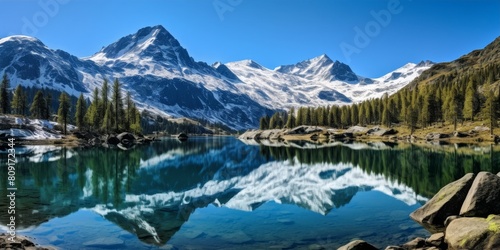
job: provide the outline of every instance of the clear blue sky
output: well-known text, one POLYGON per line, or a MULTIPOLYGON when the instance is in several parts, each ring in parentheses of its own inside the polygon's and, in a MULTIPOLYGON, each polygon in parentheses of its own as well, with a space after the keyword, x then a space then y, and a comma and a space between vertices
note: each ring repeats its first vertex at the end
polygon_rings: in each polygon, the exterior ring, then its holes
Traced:
POLYGON ((51 48, 61 49, 79 57, 89 56, 123 36, 134 33, 142 27, 160 24, 170 31, 197 61, 204 61, 210 64, 216 61, 228 62, 250 58, 271 69, 282 64, 291 64, 327 53, 332 59, 348 63, 357 74, 369 77, 377 77, 409 62, 418 62, 426 59, 438 62, 450 61, 475 49, 482 48, 500 35, 500 1, 496 0, 450 0, 444 1, 392 0, 231 0, 22 0, 0 0, 0 37, 18 34, 34 35, 51 48), (380 22, 371 13, 390 13, 390 21, 385 14, 380 22), (366 36, 364 40, 356 31, 357 26, 366 36))

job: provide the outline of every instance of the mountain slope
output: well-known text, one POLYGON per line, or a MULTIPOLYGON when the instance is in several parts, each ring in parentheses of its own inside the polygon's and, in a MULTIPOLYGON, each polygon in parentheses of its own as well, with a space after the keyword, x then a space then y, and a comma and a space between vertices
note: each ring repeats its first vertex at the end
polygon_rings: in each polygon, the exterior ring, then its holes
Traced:
POLYGON ((333 62, 328 56, 324 55, 293 65, 281 66, 273 70, 268 69, 251 60, 246 60, 228 63, 225 65, 244 83, 236 85, 241 91, 267 107, 282 109, 301 106, 323 106, 335 104, 341 105, 381 97, 384 93, 392 94, 396 92, 414 79, 434 64, 429 61, 417 64, 410 63, 379 78, 373 79, 363 77, 354 74, 350 67, 337 61, 333 62), (349 79, 347 81, 338 79, 349 79))
MULTIPOLYGON (((492 75, 498 74, 498 69, 500 66, 500 37, 497 37, 495 40, 482 49, 475 50, 453 61, 440 63, 433 65, 428 71, 424 72, 414 81, 408 86, 412 88, 417 85, 422 84, 422 85, 439 83, 443 84, 446 83, 457 82, 461 77, 465 79, 477 74, 481 74, 480 70, 491 72, 492 75)), ((477 84, 484 84, 481 81, 477 84)))

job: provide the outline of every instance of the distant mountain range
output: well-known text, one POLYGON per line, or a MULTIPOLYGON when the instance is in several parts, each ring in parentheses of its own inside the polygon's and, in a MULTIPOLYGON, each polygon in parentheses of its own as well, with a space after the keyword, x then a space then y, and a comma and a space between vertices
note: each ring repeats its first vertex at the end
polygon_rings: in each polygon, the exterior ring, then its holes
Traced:
POLYGON ((0 73, 5 73, 9 76, 14 87, 18 84, 40 88, 44 87, 67 92, 76 96, 83 92, 88 98, 95 87, 99 88, 105 78, 112 80, 117 77, 123 84, 125 91, 130 91, 139 107, 160 115, 171 117, 187 117, 197 119, 203 119, 216 123, 221 123, 238 130, 256 127, 261 116, 292 107, 340 104, 347 104, 381 96, 385 93, 392 94, 405 86, 434 64, 428 60, 417 64, 409 63, 400 68, 381 77, 373 79, 360 76, 354 73, 348 65, 330 59, 326 54, 292 65, 280 66, 273 70, 266 68, 251 60, 246 60, 224 64, 217 62, 212 65, 195 61, 173 36, 162 26, 141 28, 137 33, 126 36, 91 56, 86 58, 78 58, 60 50, 52 50, 35 38, 24 36, 13 36, 0 39, 0 73))

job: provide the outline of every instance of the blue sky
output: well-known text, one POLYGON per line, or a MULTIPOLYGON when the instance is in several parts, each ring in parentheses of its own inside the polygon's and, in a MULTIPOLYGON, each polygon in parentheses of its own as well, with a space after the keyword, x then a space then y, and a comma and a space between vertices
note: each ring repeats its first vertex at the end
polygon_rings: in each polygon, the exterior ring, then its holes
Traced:
POLYGON ((51 48, 64 50, 79 57, 89 56, 123 36, 134 33, 142 27, 162 24, 184 46, 195 60, 204 61, 210 64, 216 61, 227 62, 246 59, 251 59, 271 69, 283 64, 291 64, 326 53, 330 58, 349 64, 357 74, 369 77, 378 77, 407 63, 428 60, 440 62, 453 60, 475 49, 482 48, 500 35, 500 1, 464 0, 318 0, 314 1, 298 0, 87 0, 0 0, 1 16, 0 37, 17 34, 34 35, 51 48))

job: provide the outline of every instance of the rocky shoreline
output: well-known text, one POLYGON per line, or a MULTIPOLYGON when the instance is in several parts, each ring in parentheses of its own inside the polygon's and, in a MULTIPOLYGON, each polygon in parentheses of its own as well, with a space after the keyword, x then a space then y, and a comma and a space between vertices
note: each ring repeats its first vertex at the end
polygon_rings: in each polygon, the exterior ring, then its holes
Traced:
POLYGON ((240 139, 247 140, 273 140, 277 141, 294 140, 327 141, 370 141, 377 140, 395 142, 410 142, 412 143, 421 142, 442 143, 440 142, 461 143, 478 143, 483 142, 500 143, 500 136, 494 135, 490 135, 488 127, 480 126, 476 126, 466 131, 451 131, 438 129, 429 129, 420 131, 411 135, 408 131, 400 132, 397 128, 387 128, 379 126, 367 127, 359 126, 355 126, 345 129, 338 129, 326 127, 312 126, 303 125, 290 129, 249 130, 239 136, 240 139))
MULTIPOLYGON (((416 238, 402 245, 396 246, 387 246, 385 250, 443 250, 448 249, 452 250, 465 249, 500 249, 500 173, 496 174, 485 172, 481 172, 477 174, 468 173, 460 179, 445 186, 424 205, 409 215, 411 218, 420 224, 432 234, 428 239, 416 238)), ((339 250, 362 250, 379 249, 362 240, 354 240, 339 248, 339 250)))
POLYGON ((47 246, 40 246, 34 243, 33 240, 25 236, 16 235, 15 240, 14 238, 15 242, 13 242, 8 239, 11 235, 4 234, 0 234, 0 249, 11 250, 55 250, 58 248, 47 246))

